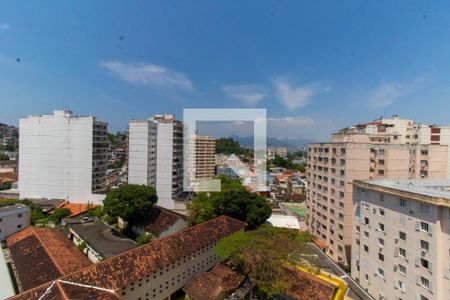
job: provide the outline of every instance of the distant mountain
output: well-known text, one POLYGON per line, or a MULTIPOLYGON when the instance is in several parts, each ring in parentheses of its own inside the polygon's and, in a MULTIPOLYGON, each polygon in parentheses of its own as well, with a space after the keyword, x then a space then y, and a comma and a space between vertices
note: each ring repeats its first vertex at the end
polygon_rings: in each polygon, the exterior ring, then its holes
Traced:
MULTIPOLYGON (((289 149, 293 149, 299 147, 301 147, 309 143, 316 142, 313 140, 300 138, 296 139, 281 139, 274 137, 267 137, 267 146, 270 147, 284 147, 289 149)), ((252 147, 253 145, 253 137, 245 137, 234 135, 230 137, 239 142, 240 146, 245 147, 252 147)))

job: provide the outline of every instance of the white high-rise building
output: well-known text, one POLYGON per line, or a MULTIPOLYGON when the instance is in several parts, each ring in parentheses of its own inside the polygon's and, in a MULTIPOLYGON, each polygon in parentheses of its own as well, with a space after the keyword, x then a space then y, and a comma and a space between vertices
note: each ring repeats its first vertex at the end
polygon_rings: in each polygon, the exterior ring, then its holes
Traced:
POLYGON ((183 189, 183 126, 181 121, 176 120, 173 115, 158 115, 147 120, 131 120, 129 123, 129 138, 128 181, 131 184, 142 184, 155 187, 158 195, 158 205, 170 209, 179 209, 184 207, 176 199, 183 189))
POLYGON ((19 138, 20 155, 19 166, 19 188, 20 198, 35 198, 64 199, 79 203, 100 203, 104 198, 107 163, 106 157, 107 145, 107 123, 98 121, 93 116, 75 116, 71 111, 63 110, 55 110, 52 115, 31 116, 20 119, 19 138))

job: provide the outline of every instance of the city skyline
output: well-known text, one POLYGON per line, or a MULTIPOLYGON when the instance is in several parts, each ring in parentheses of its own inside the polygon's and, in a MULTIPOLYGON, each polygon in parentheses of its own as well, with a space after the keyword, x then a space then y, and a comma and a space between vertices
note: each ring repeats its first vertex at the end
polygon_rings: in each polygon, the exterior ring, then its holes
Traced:
POLYGON ((83 4, 41 3, 14 2, 0 5, 0 76, 2 83, 0 94, 0 121, 17 126, 19 118, 34 114, 43 114, 66 107, 82 115, 95 115, 109 123, 110 131, 125 130, 130 119, 144 119, 154 114, 173 113, 181 120, 182 108, 268 108, 268 135, 283 138, 301 138, 327 141, 332 132, 349 125, 393 114, 425 123, 450 124, 446 112, 450 106, 447 99, 450 40, 445 33, 450 21, 444 17, 449 4, 442 2, 430 4, 415 2, 407 6, 396 3, 290 3, 283 5, 270 0, 256 4, 250 3, 148 3, 123 5, 117 2, 83 4))

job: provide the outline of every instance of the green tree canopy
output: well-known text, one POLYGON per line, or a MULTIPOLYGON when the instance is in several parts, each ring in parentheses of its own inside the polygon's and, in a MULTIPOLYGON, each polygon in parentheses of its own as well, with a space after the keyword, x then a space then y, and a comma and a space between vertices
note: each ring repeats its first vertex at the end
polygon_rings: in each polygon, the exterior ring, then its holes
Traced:
POLYGON ((150 242, 154 239, 154 236, 151 234, 143 234, 138 237, 137 236, 136 242, 138 246, 141 246, 146 244, 150 242))
MULTIPOLYGON (((283 293, 293 284, 292 279, 286 271, 285 267, 289 262, 293 262, 302 264, 302 261, 297 258, 305 253, 307 258, 312 253, 307 242, 312 242, 313 238, 311 234, 307 233, 300 233, 295 229, 278 228, 267 225, 262 225, 258 229, 248 232, 237 232, 220 240, 215 249, 216 253, 221 261, 225 261, 229 265, 235 270, 240 273, 256 280, 261 293, 260 297, 268 299, 275 294, 283 293)), ((313 267, 315 262, 310 262, 313 267)))
POLYGON ((67 208, 56 208, 52 215, 50 219, 55 222, 60 222, 62 218, 63 218, 70 215, 71 214, 71 210, 67 208))
POLYGON ((234 155, 245 154, 245 149, 241 148, 239 142, 235 140, 232 138, 220 138, 216 140, 216 153, 227 154, 236 154, 234 155))
POLYGON ((192 202, 188 205, 189 215, 189 223, 193 225, 201 223, 221 215, 226 215, 233 218, 246 222, 249 228, 255 228, 264 223, 271 216, 271 208, 265 199, 255 193, 252 193, 244 189, 239 180, 232 179, 222 176, 221 178, 222 188, 221 192, 203 193, 197 193, 192 202))
POLYGON ((120 217, 131 224, 135 224, 145 219, 150 214, 153 204, 157 202, 157 196, 154 188, 141 185, 136 185, 128 184, 121 187, 108 193, 103 203, 103 211, 112 218, 120 217))

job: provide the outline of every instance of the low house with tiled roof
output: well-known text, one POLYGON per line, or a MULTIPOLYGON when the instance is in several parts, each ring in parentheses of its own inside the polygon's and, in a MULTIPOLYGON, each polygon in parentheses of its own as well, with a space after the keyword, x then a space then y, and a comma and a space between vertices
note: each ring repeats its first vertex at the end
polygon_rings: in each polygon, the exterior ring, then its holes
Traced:
POLYGON ((245 277, 233 271, 228 267, 220 263, 209 272, 198 273, 183 289, 188 297, 189 299, 198 300, 222 300, 229 296, 243 284, 245 280, 245 277))
POLYGON ((183 287, 198 273, 207 271, 218 264, 219 260, 214 251, 215 246, 219 240, 245 228, 245 223, 225 216, 222 216, 201 224, 188 228, 119 255, 103 261, 71 274, 58 278, 59 285, 57 293, 66 294, 65 298, 52 297, 45 293, 51 285, 49 283, 11 298, 15 300, 22 299, 32 300, 37 299, 43 300, 52 299, 114 299, 112 295, 116 295, 122 299, 165 299, 183 287), (89 297, 86 291, 87 287, 96 292, 101 291, 112 293, 89 297), (73 289, 75 285, 80 286, 79 292, 83 295, 78 295, 76 290, 69 296, 65 289, 73 289))
POLYGON ((13 261, 13 267, 16 279, 20 290, 25 291, 33 288, 65 275, 75 272, 91 265, 92 264, 66 236, 60 231, 54 229, 46 228, 29 227, 8 237, 6 241, 13 261))
POLYGON ((162 207, 155 205, 153 205, 152 209, 148 218, 148 219, 143 222, 137 226, 133 227, 133 230, 138 234, 144 234, 149 233, 159 238, 167 236, 188 227, 187 220, 186 216, 162 207))

